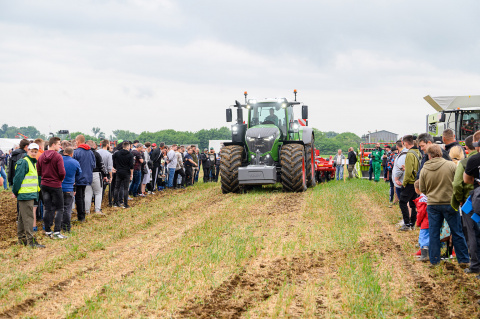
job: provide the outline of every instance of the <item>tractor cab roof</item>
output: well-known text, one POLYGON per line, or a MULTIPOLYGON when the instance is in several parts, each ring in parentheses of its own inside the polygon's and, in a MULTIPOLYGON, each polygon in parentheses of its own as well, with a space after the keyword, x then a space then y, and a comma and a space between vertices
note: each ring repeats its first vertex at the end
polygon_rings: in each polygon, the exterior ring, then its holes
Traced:
POLYGON ((432 97, 428 95, 423 98, 438 112, 447 111, 453 111, 459 109, 471 109, 475 108, 480 109, 480 95, 462 96, 448 96, 432 97))

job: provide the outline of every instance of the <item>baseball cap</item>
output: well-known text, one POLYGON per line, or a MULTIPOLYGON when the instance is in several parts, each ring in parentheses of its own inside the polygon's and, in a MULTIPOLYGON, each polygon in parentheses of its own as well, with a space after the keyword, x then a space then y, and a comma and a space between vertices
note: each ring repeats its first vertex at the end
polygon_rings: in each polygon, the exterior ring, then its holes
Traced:
POLYGON ((120 139, 116 142, 119 143, 123 143, 123 139, 120 139))
POLYGON ((158 145, 155 143, 153 143, 152 146, 155 147, 158 145))
POLYGON ((40 150, 39 149, 39 145, 35 143, 30 143, 28 147, 29 150, 34 149, 40 150))
POLYGON ((212 147, 210 147, 210 150, 214 150, 214 148, 212 147))
POLYGON ((207 147, 206 149, 205 147, 204 151, 208 151, 207 147))

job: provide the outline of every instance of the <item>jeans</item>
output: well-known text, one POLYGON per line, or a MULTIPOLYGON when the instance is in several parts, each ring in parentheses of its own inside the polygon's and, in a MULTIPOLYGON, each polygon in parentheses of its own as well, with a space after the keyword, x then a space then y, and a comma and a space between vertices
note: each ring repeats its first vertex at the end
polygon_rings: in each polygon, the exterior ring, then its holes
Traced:
POLYGON ((85 220, 85 200, 84 202, 85 196, 85 191, 86 185, 78 185, 75 187, 76 191, 75 198, 75 202, 77 213, 77 217, 79 221, 81 221, 85 220))
POLYGON ((63 204, 64 202, 63 209, 63 216, 61 226, 61 230, 69 232, 71 229, 71 216, 73 205, 74 193, 72 192, 63 192, 63 204))
POLYGON ((369 172, 369 180, 372 180, 373 172, 373 165, 371 161, 370 163, 369 170, 368 174, 369 172))
POLYGON ((210 177, 211 173, 211 169, 212 168, 203 166, 203 172, 204 174, 203 179, 204 183, 210 182, 211 181, 210 177))
POLYGON ((2 167, 0 167, 0 174, 2 177, 4 181, 3 182, 3 186, 5 190, 8 189, 8 183, 6 173, 4 168, 2 167))
POLYGON ((440 231, 444 219, 446 220, 450 228, 454 248, 456 253, 457 259, 459 263, 467 263, 470 261, 468 253, 468 250, 464 235, 462 231, 461 221, 459 213, 454 210, 450 205, 428 205, 427 209, 429 224, 429 233, 430 237, 429 244, 429 256, 431 264, 438 264, 440 261, 440 231))
POLYGON ((175 168, 168 168, 168 186, 166 187, 171 188, 172 188, 174 184, 174 178, 175 172, 175 168))
POLYGON ((416 198, 416 192, 415 194, 414 184, 408 184, 402 188, 401 195, 399 198, 399 205, 401 209, 405 225, 410 226, 414 226, 416 221, 417 212, 416 210, 416 206, 413 200, 416 198), (410 217, 408 206, 407 207, 408 202, 411 209, 411 215, 410 217))
POLYGON ((133 196, 137 196, 138 195, 139 187, 141 183, 141 171, 139 170, 134 170, 133 174, 133 178, 131 188, 133 196))
POLYGON ((101 210, 102 196, 102 180, 101 173, 99 172, 93 172, 92 184, 87 186, 85 190, 85 208, 87 215, 90 211, 92 200, 92 196, 95 196, 95 212, 99 212, 101 210))
POLYGON ((55 188, 43 185, 41 185, 43 200, 45 207, 44 220, 45 228, 45 232, 51 232, 51 227, 55 218, 54 232, 60 232, 62 223, 63 215, 64 204, 63 199, 63 193, 62 188, 55 188))
POLYGON ((116 172, 116 178, 114 202, 115 204, 119 205, 123 202, 124 206, 128 206, 128 197, 129 193, 128 191, 130 179, 130 175, 128 173, 126 174, 116 172))
POLYGON ((336 166, 336 180, 341 180, 343 179, 343 175, 344 171, 343 165, 340 165, 336 166))
POLYGON ((419 235, 419 244, 420 248, 422 248, 426 246, 428 247, 429 245, 429 229, 421 229, 419 235))

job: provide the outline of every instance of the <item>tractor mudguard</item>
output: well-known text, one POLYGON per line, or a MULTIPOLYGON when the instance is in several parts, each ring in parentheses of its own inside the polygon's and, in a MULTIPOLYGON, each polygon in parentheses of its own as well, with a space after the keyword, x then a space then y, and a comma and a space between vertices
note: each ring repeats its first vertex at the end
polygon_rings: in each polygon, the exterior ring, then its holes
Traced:
POLYGON ((313 131, 313 129, 309 127, 303 127, 302 132, 302 140, 304 144, 308 144, 312 143, 313 131))

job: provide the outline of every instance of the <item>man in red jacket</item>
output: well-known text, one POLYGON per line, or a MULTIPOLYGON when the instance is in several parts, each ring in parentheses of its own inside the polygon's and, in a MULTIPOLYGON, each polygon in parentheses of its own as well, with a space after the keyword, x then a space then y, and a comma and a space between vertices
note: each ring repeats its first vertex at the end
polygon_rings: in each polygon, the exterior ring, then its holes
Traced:
POLYGON ((62 182, 66 174, 62 157, 58 152, 60 148, 60 139, 57 137, 52 137, 49 141, 49 150, 45 151, 38 159, 37 166, 38 175, 41 176, 41 188, 45 210, 44 216, 45 232, 45 236, 55 239, 63 239, 67 238, 60 233, 63 215, 63 199, 62 182), (55 224, 54 231, 52 234, 51 227, 55 217, 55 224))

